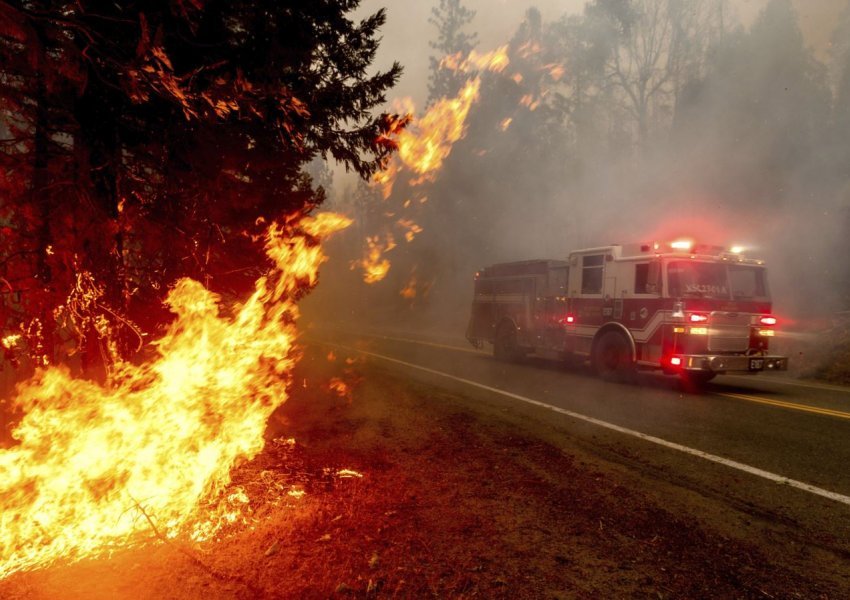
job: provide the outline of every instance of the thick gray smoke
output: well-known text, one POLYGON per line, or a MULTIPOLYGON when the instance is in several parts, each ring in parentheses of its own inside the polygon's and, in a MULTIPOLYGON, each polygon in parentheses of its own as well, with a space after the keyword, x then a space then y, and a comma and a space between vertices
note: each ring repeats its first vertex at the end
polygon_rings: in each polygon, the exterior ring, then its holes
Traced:
MULTIPOLYGON (((427 195, 428 203, 403 208, 413 188, 402 178, 392 198, 382 201, 378 193, 337 182, 338 205, 359 210, 359 225, 337 249, 316 301, 326 309, 346 298, 335 314, 370 320, 428 322, 444 330, 461 329, 470 305, 472 277, 477 268, 496 262, 539 257, 564 258, 571 249, 614 243, 659 240, 688 234, 710 244, 742 244, 769 261, 776 310, 800 320, 850 308, 850 4, 847 0, 794 2, 790 0, 605 0, 540 3, 539 10, 519 2, 459 2, 477 13, 460 30, 476 34, 482 52, 508 42, 511 65, 504 73, 484 73, 480 99, 471 112, 466 137, 456 145, 437 178, 414 191, 427 195), (403 242, 386 256, 394 264, 386 280, 368 287, 346 265, 360 253, 363 238, 406 214, 425 230, 409 245, 403 242), (398 293, 414 278, 417 295, 405 298, 398 293)), ((434 3, 391 3, 381 56, 408 64, 399 92, 416 95, 419 106, 425 104, 429 79, 427 55, 439 54, 427 44, 438 39, 439 23, 423 24, 434 3)), ((382 4, 369 1, 367 11, 382 4)))

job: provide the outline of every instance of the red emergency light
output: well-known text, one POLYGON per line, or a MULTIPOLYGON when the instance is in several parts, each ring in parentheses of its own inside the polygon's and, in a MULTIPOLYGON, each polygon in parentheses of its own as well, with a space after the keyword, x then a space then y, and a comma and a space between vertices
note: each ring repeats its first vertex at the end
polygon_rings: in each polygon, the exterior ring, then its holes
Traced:
POLYGON ((689 314, 689 321, 692 323, 700 323, 708 321, 708 315, 696 313, 689 314))
POLYGON ((682 365, 682 358, 677 356, 675 356, 670 358, 670 364, 673 366, 677 366, 677 367, 682 365))
POLYGON ((772 326, 776 325, 777 321, 776 317, 770 316, 763 316, 759 319, 759 323, 762 325, 768 326, 772 326))

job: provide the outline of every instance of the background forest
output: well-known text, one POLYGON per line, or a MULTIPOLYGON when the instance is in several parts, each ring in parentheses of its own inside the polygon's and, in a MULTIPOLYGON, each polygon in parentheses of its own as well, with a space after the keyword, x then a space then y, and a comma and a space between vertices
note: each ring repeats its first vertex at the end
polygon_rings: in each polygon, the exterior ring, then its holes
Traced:
MULTIPOLYGON (((464 329, 474 271, 493 262, 540 257, 561 258, 575 248, 689 234, 710 243, 741 244, 770 261, 773 298, 787 328, 809 327, 814 319, 829 321, 836 312, 850 309, 850 59, 850 5, 841 0, 840 19, 831 26, 829 51, 816 56, 801 33, 799 16, 791 0, 769 0, 754 20, 742 24, 729 0, 591 0, 579 13, 545 21, 537 9, 529 9, 506 44, 510 65, 502 72, 482 72, 480 98, 471 108, 465 137, 455 144, 436 179, 421 185, 397 185, 386 201, 377 186, 349 185, 335 190, 336 205, 357 215, 357 225, 318 294, 335 314, 392 323, 427 323, 457 332, 464 329), (361 252, 364 238, 394 229, 395 247, 385 255, 392 265, 385 280, 370 286, 358 283, 360 272, 347 272, 347 260, 361 252), (407 244, 398 216, 416 222, 423 229, 407 244)), ((442 56, 492 50, 478 47, 476 24, 492 17, 470 9, 462 0, 441 0, 433 7, 428 105, 456 94, 469 76, 447 68, 442 56)))

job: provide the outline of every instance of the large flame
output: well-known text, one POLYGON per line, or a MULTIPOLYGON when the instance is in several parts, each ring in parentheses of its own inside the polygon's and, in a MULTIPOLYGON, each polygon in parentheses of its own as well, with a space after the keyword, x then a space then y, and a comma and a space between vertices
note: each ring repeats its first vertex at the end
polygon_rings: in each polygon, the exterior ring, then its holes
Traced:
MULTIPOLYGON (((402 172, 408 171, 415 175, 406 182, 412 187, 433 180, 452 151, 453 146, 466 135, 467 120, 471 108, 480 97, 481 79, 478 73, 482 71, 503 72, 509 64, 508 46, 504 45, 491 52, 479 53, 473 50, 466 58, 460 54, 445 56, 440 64, 441 68, 470 75, 456 96, 437 99, 421 117, 415 117, 416 109, 412 98, 397 99, 395 108, 398 113, 406 115, 403 121, 406 127, 399 129, 395 137, 399 152, 374 178, 374 182, 381 187, 384 200, 388 200, 392 195, 397 180, 402 172)), ((388 232, 367 236, 363 257, 352 264, 363 269, 363 278, 366 283, 375 283, 384 279, 392 264, 384 255, 395 247, 394 236, 388 232)), ((423 230, 411 217, 396 220, 396 225, 402 230, 405 240, 410 243, 423 230)), ((404 203, 404 208, 408 208, 413 202, 408 198, 404 203)), ((420 204, 425 202, 425 196, 418 198, 420 204)))
POLYGON ((177 318, 155 345, 155 358, 140 365, 121 363, 105 385, 72 377, 62 366, 45 369, 19 388, 15 404, 25 415, 12 432, 17 444, 0 452, 0 576, 53 563, 57 559, 75 560, 114 548, 150 540, 153 526, 159 535, 171 537, 201 531, 209 532, 198 504, 220 494, 236 461, 251 458, 262 449, 264 429, 269 415, 286 400, 290 373, 297 358, 296 339, 297 298, 302 289, 314 285, 323 254, 317 239, 349 225, 349 219, 328 213, 269 227, 265 248, 275 268, 255 283, 255 290, 245 303, 228 310, 217 296, 192 279, 179 280, 166 299, 177 318))
POLYGON ((435 102, 422 118, 414 120, 411 126, 400 133, 398 139, 398 156, 407 168, 425 177, 421 181, 430 178, 442 165, 451 152, 453 145, 465 135, 467 118, 471 107, 478 99, 481 81, 478 76, 467 81, 455 98, 442 98, 435 102))

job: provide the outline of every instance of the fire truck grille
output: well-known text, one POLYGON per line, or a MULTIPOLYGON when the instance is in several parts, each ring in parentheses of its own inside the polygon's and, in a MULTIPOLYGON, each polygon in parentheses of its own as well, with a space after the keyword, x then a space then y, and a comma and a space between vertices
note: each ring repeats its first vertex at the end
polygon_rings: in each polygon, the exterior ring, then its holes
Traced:
POLYGON ((750 329, 749 324, 750 316, 742 313, 730 313, 717 311, 711 314, 711 325, 709 332, 708 349, 713 352, 730 352, 745 351, 749 346, 750 329))
POLYGON ((727 326, 715 326, 710 328, 709 332, 708 349, 712 352, 721 352, 744 351, 749 347, 749 327, 727 326))

